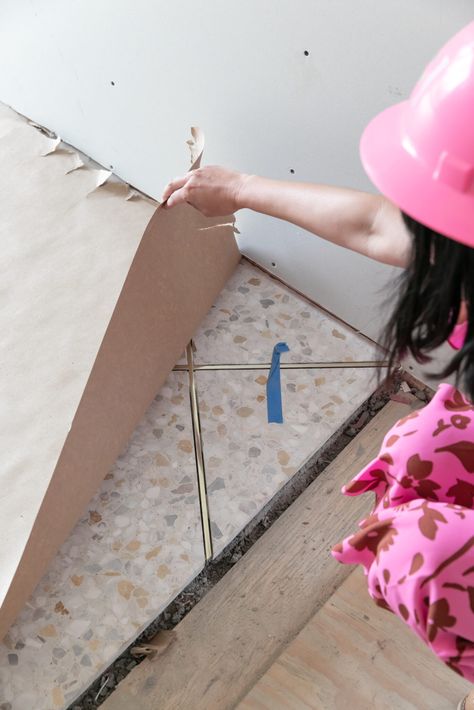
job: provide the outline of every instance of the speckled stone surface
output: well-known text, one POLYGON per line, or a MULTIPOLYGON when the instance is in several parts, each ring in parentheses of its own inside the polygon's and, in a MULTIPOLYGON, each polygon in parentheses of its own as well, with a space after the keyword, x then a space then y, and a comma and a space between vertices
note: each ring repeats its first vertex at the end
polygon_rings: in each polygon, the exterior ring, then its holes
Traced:
MULTIPOLYGON (((0 710, 62 710, 80 695, 98 676, 202 569, 204 561, 187 373, 175 371, 157 397, 83 517, 57 555, 46 574, 0 648, 0 710)), ((369 395, 375 387, 375 370, 349 368, 282 370, 284 425, 266 423, 265 371, 196 371, 214 549, 216 556, 369 395)), ((246 261, 242 261, 194 339, 195 364, 270 362, 273 346, 283 339, 291 350, 283 355, 282 362, 377 360, 379 355, 371 343, 305 301, 246 261)), ((187 364, 184 355, 178 364, 187 364)))
POLYGON ((0 648, 0 707, 15 710, 54 710, 65 707, 83 691, 94 679, 182 589, 202 568, 204 559, 190 416, 188 401, 188 373, 173 373, 135 432, 127 449, 118 460, 85 514, 59 552, 47 573, 0 648))
POLYGON ((208 314, 194 340, 196 348, 195 364, 230 363, 257 363, 270 362, 273 346, 280 341, 286 341, 291 351, 284 356, 284 362, 308 362, 334 360, 342 361, 359 360, 374 360, 378 358, 376 349, 370 341, 310 304, 302 298, 243 259, 215 304, 208 314))
POLYGON ((307 460, 344 422, 367 397, 367 393, 375 389, 374 370, 351 369, 335 370, 282 370, 281 376, 284 424, 267 424, 266 377, 261 371, 225 372, 206 371, 196 373, 203 439, 214 554, 218 554, 259 511, 307 460))

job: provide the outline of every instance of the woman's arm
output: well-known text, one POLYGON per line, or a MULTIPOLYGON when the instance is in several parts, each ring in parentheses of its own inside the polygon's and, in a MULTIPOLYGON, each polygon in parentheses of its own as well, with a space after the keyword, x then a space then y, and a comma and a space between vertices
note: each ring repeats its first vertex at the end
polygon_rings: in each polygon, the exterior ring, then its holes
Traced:
POLYGON ((292 223, 320 237, 384 263, 404 267, 409 263, 411 241, 398 208, 382 196, 349 189, 309 183, 299 183, 274 180, 253 175, 247 175, 211 165, 192 172, 171 182, 164 191, 163 198, 169 208, 181 202, 188 202, 207 216, 219 216, 231 213, 243 208, 248 208, 292 223))

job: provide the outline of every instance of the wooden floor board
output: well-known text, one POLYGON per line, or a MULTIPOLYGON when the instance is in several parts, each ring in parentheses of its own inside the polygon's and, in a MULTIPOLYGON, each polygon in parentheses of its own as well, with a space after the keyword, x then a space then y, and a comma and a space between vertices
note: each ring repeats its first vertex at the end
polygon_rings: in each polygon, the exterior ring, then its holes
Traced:
POLYGON ((442 664, 436 657, 397 617, 375 605, 369 597, 363 571, 354 571, 276 661, 238 706, 238 710, 337 710, 348 707, 352 710, 444 710, 455 709, 459 700, 470 690, 471 685, 442 664))
POLYGON ((332 545, 351 532, 359 520, 366 515, 372 501, 369 496, 348 499, 340 494, 340 487, 377 454, 384 435, 397 419, 406 415, 415 404, 390 402, 303 493, 227 574, 176 627, 176 639, 166 652, 153 660, 145 660, 128 675, 102 706, 104 710, 223 710, 234 708, 352 570, 334 561, 329 553, 332 545))

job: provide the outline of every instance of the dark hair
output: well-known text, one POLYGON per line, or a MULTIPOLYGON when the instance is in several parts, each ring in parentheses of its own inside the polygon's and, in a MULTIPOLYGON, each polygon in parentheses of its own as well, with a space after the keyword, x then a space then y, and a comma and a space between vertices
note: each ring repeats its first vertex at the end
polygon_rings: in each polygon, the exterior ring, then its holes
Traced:
POLYGON ((468 325, 465 343, 440 373, 428 373, 440 380, 456 372, 456 384, 460 384, 469 398, 474 402, 474 308, 470 308, 474 301, 474 249, 444 236, 420 223, 402 212, 403 220, 412 237, 412 256, 411 263, 398 280, 398 299, 383 335, 382 341, 389 354, 389 373, 393 370, 399 360, 410 352, 419 363, 428 363, 431 359, 428 353, 446 341, 456 324, 460 312, 461 302, 465 300, 468 312, 468 325))

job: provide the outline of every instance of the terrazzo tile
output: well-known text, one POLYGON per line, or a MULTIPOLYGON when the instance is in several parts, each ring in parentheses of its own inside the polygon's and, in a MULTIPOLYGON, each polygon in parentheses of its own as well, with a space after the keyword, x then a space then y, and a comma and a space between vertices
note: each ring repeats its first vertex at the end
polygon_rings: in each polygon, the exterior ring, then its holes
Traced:
POLYGON ((270 362, 273 346, 279 341, 286 341, 291 349, 284 357, 285 362, 376 360, 381 357, 380 352, 373 343, 306 301, 280 283, 246 261, 242 260, 204 320, 194 339, 195 349, 195 364, 232 363, 257 363, 270 362))
MULTIPOLYGON (((0 649, 0 710, 60 710, 70 704, 202 568, 204 560, 186 372, 175 372, 157 397, 87 511, 60 551, 0 649)), ((361 403, 375 386, 375 370, 352 369, 336 370, 281 370, 285 425, 266 424, 265 371, 197 372, 214 552, 218 554, 361 403)), ((284 339, 292 350, 281 358, 286 362, 373 360, 381 356, 371 343, 305 301, 246 261, 242 261, 193 341, 195 364, 269 362, 274 344, 284 339)), ((185 353, 177 364, 186 364, 185 353)))
POLYGON ((75 699, 203 567, 204 559, 186 373, 173 373, 134 433, 127 449, 117 461, 83 517, 65 543, 0 648, 0 706, 18 710, 55 710, 66 706, 75 699))
POLYGON ((374 370, 352 368, 339 370, 319 369, 281 370, 284 424, 268 424, 265 393, 266 375, 261 371, 201 371, 196 373, 214 551, 216 556, 343 423, 367 397, 376 385, 376 375, 374 370))

